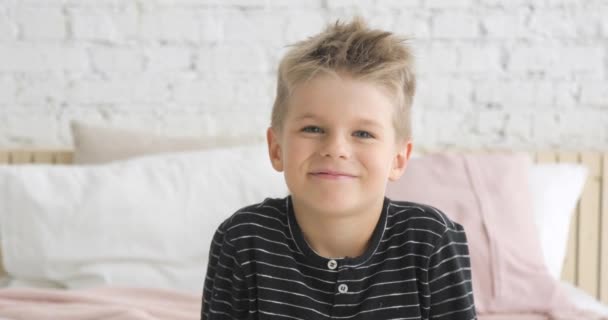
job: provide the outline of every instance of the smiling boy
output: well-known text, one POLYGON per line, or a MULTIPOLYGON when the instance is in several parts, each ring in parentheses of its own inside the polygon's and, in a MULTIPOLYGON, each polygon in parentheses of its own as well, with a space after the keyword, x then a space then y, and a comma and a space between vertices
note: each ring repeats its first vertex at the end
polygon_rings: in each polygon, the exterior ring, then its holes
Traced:
POLYGON ((203 295, 202 319, 475 319, 468 248, 463 227, 449 220, 440 210, 421 204, 393 201, 385 197, 387 180, 396 180, 403 174, 412 151, 410 113, 415 88, 411 52, 402 40, 387 32, 368 28, 360 18, 346 24, 336 23, 319 34, 295 45, 282 60, 279 68, 277 95, 273 110, 271 127, 266 131, 272 167, 283 173, 291 195, 283 199, 269 199, 236 212, 220 226, 214 236, 203 295))

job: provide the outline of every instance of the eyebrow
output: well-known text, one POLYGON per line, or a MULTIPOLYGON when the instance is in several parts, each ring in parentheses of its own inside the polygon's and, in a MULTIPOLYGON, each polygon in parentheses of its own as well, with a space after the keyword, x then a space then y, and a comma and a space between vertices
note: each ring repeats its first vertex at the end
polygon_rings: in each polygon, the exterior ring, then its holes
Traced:
MULTIPOLYGON (((367 125, 375 127, 382 128, 383 126, 379 123, 376 121, 368 119, 362 118, 356 120, 356 123, 360 125, 367 125)), ((297 121, 308 119, 319 119, 319 117, 314 114, 310 113, 306 113, 304 114, 299 116, 294 119, 297 121)))
POLYGON ((317 118, 314 114, 310 113, 306 113, 297 117, 296 118, 295 120, 311 119, 315 119, 317 118))

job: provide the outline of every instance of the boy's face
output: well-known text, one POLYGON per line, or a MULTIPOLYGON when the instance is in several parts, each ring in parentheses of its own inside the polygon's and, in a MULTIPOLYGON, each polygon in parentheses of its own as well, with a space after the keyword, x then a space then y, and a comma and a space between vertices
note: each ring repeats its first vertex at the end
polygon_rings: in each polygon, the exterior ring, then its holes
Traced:
POLYGON ((293 198, 301 205, 321 212, 330 210, 334 212, 356 212, 375 204, 384 197, 387 180, 397 180, 404 172, 411 149, 411 141, 397 141, 395 130, 393 125, 394 107, 393 101, 384 89, 372 83, 343 76, 323 75, 297 87, 290 98, 289 105, 282 129, 278 132, 270 128, 267 134, 270 155, 273 167, 279 171, 284 171, 285 179, 293 198))

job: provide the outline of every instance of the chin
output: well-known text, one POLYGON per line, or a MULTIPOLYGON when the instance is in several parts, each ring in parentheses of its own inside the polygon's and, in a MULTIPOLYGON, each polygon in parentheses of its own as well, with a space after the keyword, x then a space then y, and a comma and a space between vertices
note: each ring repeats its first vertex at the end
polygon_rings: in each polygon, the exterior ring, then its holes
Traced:
POLYGON ((361 198, 350 195, 346 196, 338 194, 325 193, 317 196, 308 198, 307 200, 311 205, 313 207, 320 211, 329 211, 337 213, 335 214, 343 213, 347 213, 355 211, 362 206, 361 198))

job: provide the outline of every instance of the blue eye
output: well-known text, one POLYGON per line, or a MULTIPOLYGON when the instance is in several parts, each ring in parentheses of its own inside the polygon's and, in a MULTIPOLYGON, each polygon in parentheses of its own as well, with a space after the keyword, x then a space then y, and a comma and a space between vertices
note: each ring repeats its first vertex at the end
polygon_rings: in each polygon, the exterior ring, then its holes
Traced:
POLYGON ((374 138, 374 136, 370 133, 366 131, 363 131, 359 130, 361 131, 356 131, 353 135, 360 138, 366 138, 364 139, 374 138))
POLYGON ((323 131, 322 129, 316 126, 306 126, 308 127, 304 127, 301 131, 309 133, 322 133, 323 131))

